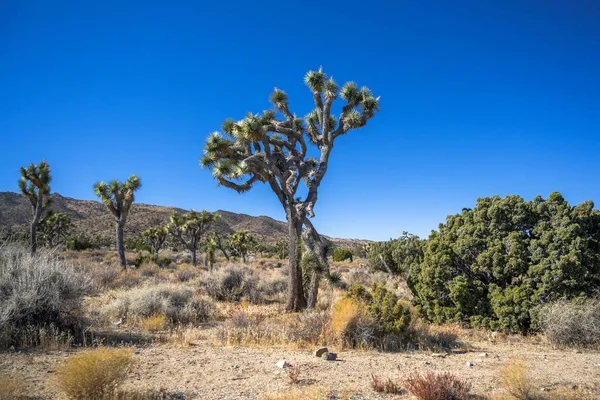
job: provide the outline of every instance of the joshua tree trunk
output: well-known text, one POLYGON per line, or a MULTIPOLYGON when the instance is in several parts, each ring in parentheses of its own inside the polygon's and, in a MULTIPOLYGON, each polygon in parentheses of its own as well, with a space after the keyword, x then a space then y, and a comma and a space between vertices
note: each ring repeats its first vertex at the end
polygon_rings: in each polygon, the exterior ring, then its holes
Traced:
POLYGON ((124 271, 127 265, 126 262, 124 243, 124 221, 119 218, 116 225, 116 240, 117 252, 119 257, 120 263, 124 271))
POLYGON ((32 256, 37 250, 37 227, 39 223, 41 217, 42 211, 44 205, 43 200, 43 194, 39 190, 35 205, 33 208, 33 219, 30 226, 30 248, 32 256))
POLYGON ((192 253, 192 264, 195 266, 197 266, 197 253, 196 249, 192 248, 193 249, 190 249, 192 253))
POLYGON ((307 305, 307 309, 315 309, 318 297, 318 293, 319 285, 321 277, 321 273, 317 271, 312 271, 311 273, 308 292, 307 305))
POLYGON ((287 211, 287 215, 289 234, 288 253, 289 251, 289 266, 290 270, 289 275, 289 286, 287 306, 286 307, 288 311, 296 312, 306 308, 306 302, 303 289, 299 250, 298 248, 301 236, 302 222, 290 206, 287 211))

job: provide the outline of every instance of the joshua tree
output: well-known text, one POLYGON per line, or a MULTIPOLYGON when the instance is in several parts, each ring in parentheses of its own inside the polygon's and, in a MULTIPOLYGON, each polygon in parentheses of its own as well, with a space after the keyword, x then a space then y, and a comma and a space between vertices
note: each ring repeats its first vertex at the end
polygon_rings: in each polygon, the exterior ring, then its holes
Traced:
POLYGON ((142 232, 142 236, 150 246, 154 254, 158 254, 160 250, 163 246, 168 236, 168 230, 166 226, 153 226, 142 232))
POLYGON ((205 255, 205 266, 209 266, 212 271, 215 261, 215 255, 218 248, 218 244, 215 235, 211 235, 203 244, 203 248, 205 255))
POLYGON ((124 241, 124 227, 132 204, 134 200, 134 192, 141 188, 141 181, 136 175, 131 175, 126 182, 120 182, 115 180, 111 181, 107 184, 103 182, 94 183, 94 192, 111 212, 114 216, 116 220, 116 246, 122 268, 126 270, 126 263, 124 241))
POLYGON ((38 228, 48 246, 56 247, 60 242, 65 240, 68 235, 71 228, 72 227, 71 220, 65 213, 59 212, 56 213, 50 210, 44 218, 38 223, 38 228))
MULTIPOLYGON (((207 137, 200 165, 211 170, 218 183, 241 193, 251 189, 258 182, 267 183, 273 191, 284 208, 288 225, 288 245, 290 270, 287 310, 298 311, 307 306, 304 294, 298 247, 301 237, 303 225, 314 216, 314 208, 318 198, 318 189, 325 175, 335 140, 350 130, 365 126, 379 109, 379 98, 374 97, 366 86, 359 89, 355 83, 349 81, 340 90, 337 84, 320 70, 308 72, 304 79, 313 96, 315 107, 304 119, 298 117, 289 110, 287 93, 276 88, 269 99, 276 109, 265 111, 261 114, 248 114, 241 121, 227 120, 221 125, 225 135, 215 132, 207 137), (332 114, 332 104, 340 96, 344 101, 338 118, 332 114), (306 185, 306 196, 302 199, 297 194, 300 183, 306 185), (310 153, 319 153, 318 159, 308 156, 310 145, 313 149, 310 153)), ((310 226, 308 237, 318 233, 310 226)), ((317 244, 321 245, 322 241, 318 239, 317 244)))
POLYGON ((50 191, 50 183, 52 179, 50 167, 46 161, 41 161, 37 166, 32 163, 26 168, 22 167, 20 169, 21 177, 18 182, 19 188, 22 194, 28 198, 31 204, 33 213, 33 218, 30 224, 30 249, 32 254, 36 252, 37 248, 37 228, 41 217, 43 213, 47 208, 50 203, 48 199, 44 200, 45 196, 49 195, 50 191))
POLYGON ((248 230, 242 230, 234 233, 230 238, 228 242, 230 247, 235 254, 241 257, 244 263, 247 262, 247 256, 248 252, 252 246, 256 244, 256 240, 248 230))
POLYGON ((219 219, 220 215, 205 211, 197 212, 193 210, 183 214, 175 212, 171 215, 170 221, 168 227, 169 232, 183 244, 192 254, 192 262, 195 267, 197 264, 197 250, 203 235, 206 234, 212 223, 219 219))

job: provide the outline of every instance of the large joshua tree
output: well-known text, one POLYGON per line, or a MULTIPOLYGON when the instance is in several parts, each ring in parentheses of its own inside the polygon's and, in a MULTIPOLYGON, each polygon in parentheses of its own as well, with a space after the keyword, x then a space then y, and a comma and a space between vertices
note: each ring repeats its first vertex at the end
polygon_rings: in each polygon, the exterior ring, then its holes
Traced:
POLYGON ((123 182, 113 180, 108 183, 102 182, 95 183, 93 187, 95 193, 114 216, 116 221, 116 245, 117 251, 122 268, 126 270, 126 263, 124 241, 124 229, 131 206, 135 198, 134 193, 142 187, 141 180, 135 175, 131 175, 127 181, 123 182))
POLYGON ((26 168, 22 167, 20 169, 21 177, 18 182, 19 189, 23 195, 27 197, 31 204, 33 213, 33 217, 30 226, 30 249, 32 254, 36 252, 37 248, 37 228, 43 213, 47 208, 50 203, 48 199, 43 199, 50 193, 51 171, 49 165, 46 161, 41 161, 37 166, 32 163, 26 168))
MULTIPOLYGON (((318 234, 308 219, 314 217, 314 208, 318 198, 318 190, 327 170, 335 140, 349 131, 365 126, 379 109, 379 98, 374 97, 367 87, 360 88, 353 82, 348 82, 340 89, 333 79, 328 77, 320 70, 306 73, 305 82, 312 93, 315 107, 305 118, 299 118, 290 111, 287 94, 276 87, 269 99, 276 109, 265 111, 261 114, 248 114, 241 121, 225 120, 222 126, 224 134, 216 132, 208 136, 200 166, 212 169, 213 175, 219 184, 241 193, 249 190, 258 182, 268 183, 284 208, 288 225, 288 245, 290 270, 287 307, 288 311, 299 311, 307 306, 304 294, 298 246, 302 238, 302 227, 308 230, 304 238, 313 239, 318 234), (332 105, 339 96, 345 101, 338 116, 333 116, 332 105), (306 186, 306 194, 303 199, 296 194, 301 183, 306 186), (312 153, 318 154, 318 158, 309 156, 309 145, 312 153)), ((324 246, 323 240, 313 240, 313 244, 324 246)), ((317 254, 323 253, 315 248, 317 254)))

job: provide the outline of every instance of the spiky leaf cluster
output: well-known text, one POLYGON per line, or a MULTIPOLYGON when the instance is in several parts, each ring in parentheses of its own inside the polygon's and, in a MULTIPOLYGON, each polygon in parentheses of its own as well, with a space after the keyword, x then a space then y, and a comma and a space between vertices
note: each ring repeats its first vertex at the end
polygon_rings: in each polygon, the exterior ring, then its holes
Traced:
POLYGON ((213 223, 220 219, 220 215, 215 213, 211 213, 204 210, 200 212, 193 210, 183 213, 173 212, 170 218, 170 222, 167 226, 168 231, 184 245, 189 249, 193 251, 197 249, 200 239, 208 230, 213 223))
POLYGON ((102 202, 118 220, 125 222, 131 206, 135 199, 134 193, 141 188, 142 184, 140 179, 136 175, 132 175, 124 182, 113 180, 107 183, 103 182, 98 182, 93 186, 95 194, 99 197, 102 202))
POLYGON ((269 99, 274 108, 259 114, 248 113, 242 120, 236 121, 229 119, 222 124, 222 133, 215 132, 208 136, 200 163, 202 167, 211 169, 214 177, 221 185, 231 188, 241 193, 251 189, 256 182, 263 182, 269 184, 282 203, 292 204, 299 184, 303 181, 310 191, 305 200, 295 204, 304 203, 304 210, 311 216, 316 197, 316 191, 326 170, 329 157, 335 139, 352 129, 361 128, 379 109, 379 98, 375 98, 367 87, 359 88, 352 82, 347 83, 340 89, 334 80, 320 69, 316 71, 309 71, 304 79, 313 96, 315 108, 303 118, 298 117, 290 111, 288 95, 281 89, 275 88, 269 99), (331 110, 333 102, 340 97, 345 101, 340 114, 335 117, 331 110), (318 160, 308 156, 307 144, 313 144, 321 154, 318 160))
MULTIPOLYGON (((37 207, 39 196, 42 198, 50 193, 51 171, 49 164, 45 160, 36 165, 31 162, 27 168, 21 167, 20 172, 21 176, 18 182, 19 189, 23 195, 27 197, 34 209, 37 207)), ((47 208, 50 201, 46 201, 41 208, 47 208)))
POLYGON ((142 232, 142 237, 152 249, 154 253, 158 253, 163 246, 168 236, 168 228, 165 226, 154 226, 149 228, 142 232))
POLYGON ((55 246, 64 241, 65 241, 72 227, 72 223, 70 218, 65 213, 49 211, 45 217, 38 223, 38 229, 46 243, 50 246, 55 246))

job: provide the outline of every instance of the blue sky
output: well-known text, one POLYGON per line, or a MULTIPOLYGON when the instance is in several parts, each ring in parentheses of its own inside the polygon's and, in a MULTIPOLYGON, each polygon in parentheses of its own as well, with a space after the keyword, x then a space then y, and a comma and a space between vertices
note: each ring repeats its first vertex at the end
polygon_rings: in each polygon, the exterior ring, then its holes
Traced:
POLYGON ((243 195, 216 185, 209 171, 198 168, 205 135, 220 128, 222 120, 269 108, 268 96, 275 85, 289 93, 291 110, 302 116, 311 109, 311 95, 303 84, 304 72, 321 66, 340 83, 351 79, 381 95, 381 112, 365 127, 339 139, 316 208, 315 224, 322 233, 334 236, 384 240, 407 231, 425 236, 449 215, 473 206, 478 196, 518 194, 527 199, 559 190, 573 204, 588 199, 600 201, 600 2, 556 0, 341 2, 298 1, 279 2, 27 1, 3 0, 0 5, 0 191, 17 191, 18 166, 46 158, 53 169, 53 190, 74 198, 93 199, 92 184, 98 180, 123 179, 135 172, 145 183, 137 198, 139 202, 211 210, 223 209, 284 219, 282 208, 267 187, 260 186, 243 195))

